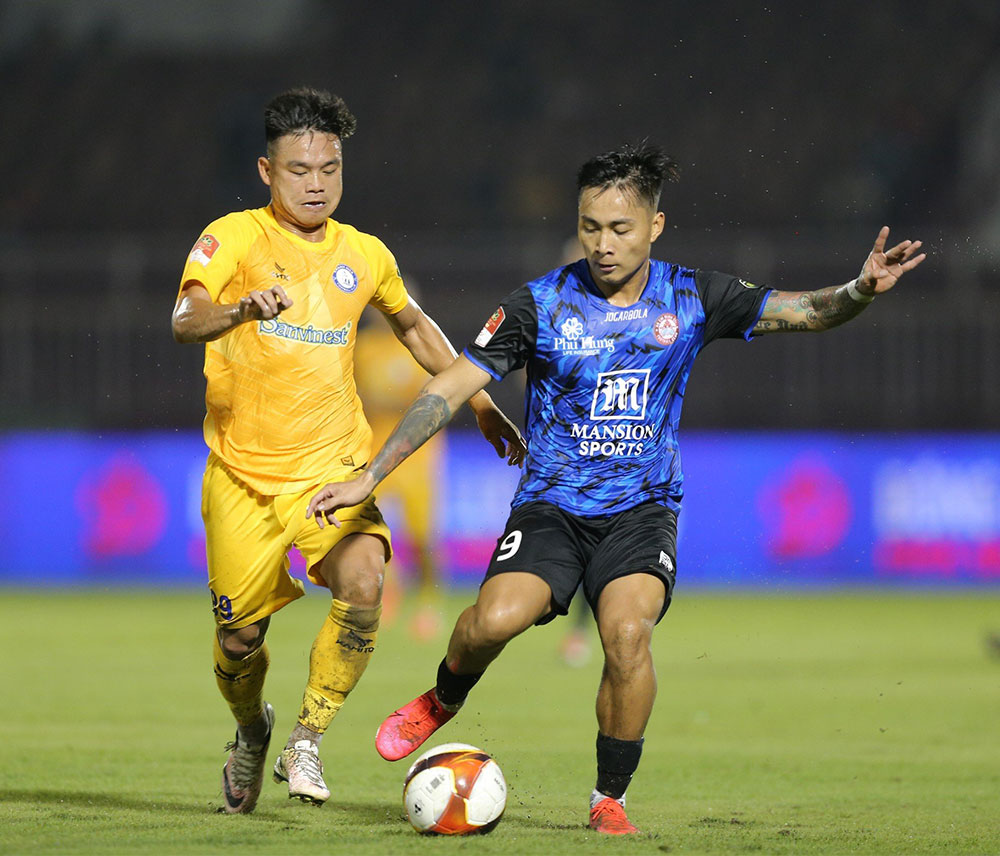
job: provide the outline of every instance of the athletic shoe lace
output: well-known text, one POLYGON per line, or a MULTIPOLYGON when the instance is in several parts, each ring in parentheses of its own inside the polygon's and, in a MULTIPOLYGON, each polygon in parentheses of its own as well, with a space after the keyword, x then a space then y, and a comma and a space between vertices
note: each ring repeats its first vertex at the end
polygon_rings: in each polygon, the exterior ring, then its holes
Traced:
POLYGON ((300 774, 313 784, 319 786, 326 787, 322 777, 322 766, 317 754, 307 749, 296 749, 292 750, 290 759, 296 770, 300 774))
POLYGON ((229 776, 231 783, 242 790, 256 785, 257 781, 261 776, 261 772, 265 759, 266 745, 256 746, 244 745, 237 740, 226 744, 226 750, 232 753, 229 766, 229 776))
POLYGON ((420 704, 413 706, 398 727, 398 734, 403 739, 409 741, 427 736, 428 728, 425 723, 430 719, 434 723, 440 718, 439 710, 432 700, 423 695, 420 699, 420 704))
POLYGON ((610 799, 605 799, 594 808, 592 819, 593 826, 609 830, 627 830, 632 832, 635 828, 628 819, 623 807, 617 801, 610 799))

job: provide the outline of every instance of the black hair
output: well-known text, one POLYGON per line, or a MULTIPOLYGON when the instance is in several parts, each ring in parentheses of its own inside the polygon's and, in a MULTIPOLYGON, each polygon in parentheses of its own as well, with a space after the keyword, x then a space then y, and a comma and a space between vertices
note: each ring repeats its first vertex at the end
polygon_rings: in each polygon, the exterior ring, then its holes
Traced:
POLYGON ((626 144, 616 149, 599 155, 586 162, 579 170, 577 176, 578 196, 586 188, 620 188, 649 203, 655 210, 658 205, 662 186, 665 180, 676 181, 679 176, 679 167, 675 160, 658 147, 644 141, 635 145, 626 144))
POLYGON ((343 141, 356 130, 356 120, 343 99, 328 92, 306 87, 301 87, 281 93, 267 104, 264 111, 265 134, 268 152, 276 140, 288 134, 298 135, 311 131, 335 134, 343 141))

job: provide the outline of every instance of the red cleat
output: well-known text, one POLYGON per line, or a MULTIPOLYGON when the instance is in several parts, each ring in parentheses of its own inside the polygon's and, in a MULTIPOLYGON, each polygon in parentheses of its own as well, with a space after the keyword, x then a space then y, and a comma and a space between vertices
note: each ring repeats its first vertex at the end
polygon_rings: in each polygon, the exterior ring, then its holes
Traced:
POLYGON ((378 753, 386 760, 394 761, 402 759, 417 749, 439 728, 451 719, 456 713, 444 708, 438 701, 433 688, 397 710, 386 719, 378 729, 375 742, 378 753))
POLYGON ((614 798, 606 797, 598 802, 590 811, 590 828, 604 834, 617 835, 633 834, 640 832, 628 819, 624 809, 614 798))

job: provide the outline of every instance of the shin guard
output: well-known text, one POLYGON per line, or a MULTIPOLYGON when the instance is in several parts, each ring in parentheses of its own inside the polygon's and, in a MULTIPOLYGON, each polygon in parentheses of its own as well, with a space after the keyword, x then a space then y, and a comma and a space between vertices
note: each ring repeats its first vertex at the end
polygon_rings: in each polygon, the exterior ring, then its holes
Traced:
POLYGON ((310 657, 309 677, 298 722, 318 734, 324 733, 365 670, 374 650, 382 607, 358 608, 333 598, 331 608, 314 642, 310 657))

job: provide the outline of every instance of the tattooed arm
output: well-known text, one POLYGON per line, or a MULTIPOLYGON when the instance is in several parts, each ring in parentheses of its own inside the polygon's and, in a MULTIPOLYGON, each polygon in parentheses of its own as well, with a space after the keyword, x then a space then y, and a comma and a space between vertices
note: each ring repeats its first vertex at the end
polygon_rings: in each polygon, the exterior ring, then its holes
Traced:
POLYGON ((859 314, 876 296, 890 290, 905 273, 919 265, 925 259, 926 254, 913 255, 923 242, 906 240, 886 251, 885 245, 889 232, 888 227, 882 227, 858 278, 846 284, 805 292, 773 291, 767 298, 760 318, 753 331, 755 335, 779 331, 821 331, 840 325, 859 314))
POLYGON ((314 516, 321 528, 327 521, 340 527, 334 513, 338 508, 354 506, 364 501, 381 481, 411 454, 439 430, 446 425, 460 405, 484 388, 490 380, 490 375, 460 355, 453 363, 430 380, 408 409, 364 473, 352 481, 326 484, 311 500, 306 511, 306 518, 314 516))
MULTIPOLYGON (((385 316, 396 336, 410 352, 419 365, 432 375, 437 374, 453 363, 457 355, 450 343, 438 326, 416 303, 411 297, 406 307, 398 313, 385 316)), ((517 428, 496 406, 489 395, 483 390, 479 390, 469 400, 469 405, 475 414, 478 426, 483 435, 496 451, 499 457, 509 456, 509 464, 520 464, 523 460, 525 449, 517 428)))
POLYGON ((848 295, 848 284, 807 292, 772 291, 767 297, 763 312, 753 331, 755 335, 772 332, 791 331, 822 331, 843 323, 859 314, 867 306, 867 302, 859 302, 848 295))

